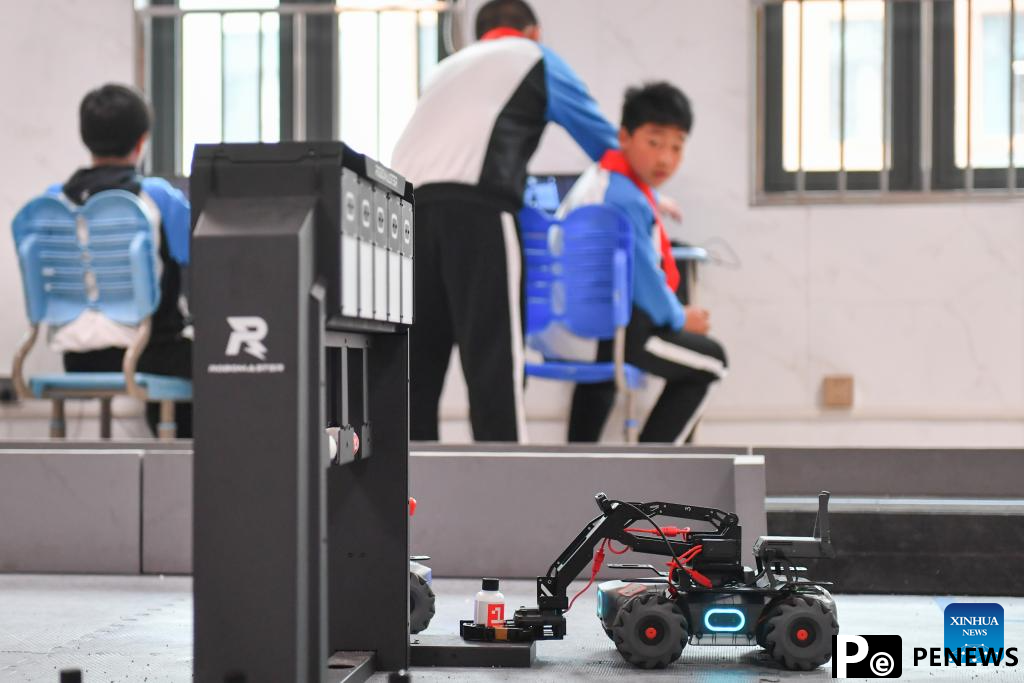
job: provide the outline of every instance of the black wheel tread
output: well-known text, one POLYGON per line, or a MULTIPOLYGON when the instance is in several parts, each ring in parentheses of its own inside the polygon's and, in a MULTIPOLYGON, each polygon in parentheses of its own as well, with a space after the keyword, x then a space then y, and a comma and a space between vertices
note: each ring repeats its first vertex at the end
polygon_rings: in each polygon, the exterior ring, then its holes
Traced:
POLYGON ((410 572, 410 589, 411 593, 416 593, 426 597, 424 610, 410 610, 410 633, 415 634, 421 632, 427 628, 436 612, 436 597, 431 586, 427 583, 425 579, 416 573, 410 572))
POLYGON ((793 594, 778 601, 774 606, 770 606, 763 627, 764 647, 769 656, 787 669, 796 670, 811 670, 819 667, 830 658, 830 647, 826 647, 822 654, 808 658, 794 656, 781 641, 781 637, 777 632, 779 618, 795 611, 812 611, 812 613, 820 613, 822 621, 829 632, 822 635, 831 641, 831 636, 838 633, 838 623, 834 613, 821 601, 805 595, 793 594))
POLYGON ((665 668, 680 657, 689 635, 685 617, 677 605, 662 595, 648 593, 640 595, 626 603, 617 614, 609 635, 623 659, 633 665, 644 669, 665 668), (623 635, 633 622, 632 617, 636 611, 645 612, 659 612, 663 618, 674 624, 678 624, 680 631, 678 639, 671 643, 671 647, 659 656, 655 657, 636 651, 623 635))

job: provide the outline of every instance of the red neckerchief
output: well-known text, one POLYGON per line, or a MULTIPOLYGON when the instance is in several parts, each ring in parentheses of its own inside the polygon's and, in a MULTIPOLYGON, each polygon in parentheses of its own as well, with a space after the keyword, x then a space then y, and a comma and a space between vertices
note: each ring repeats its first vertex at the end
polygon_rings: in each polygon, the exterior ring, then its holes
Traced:
POLYGON ((499 27, 489 31, 482 36, 479 40, 484 41, 507 37, 515 37, 524 38, 528 37, 523 32, 513 28, 507 27, 499 27))
POLYGON ((672 254, 672 247, 661 219, 653 193, 650 187, 638 178, 620 150, 611 149, 604 154, 599 163, 600 167, 609 171, 618 173, 626 177, 637 186, 647 199, 652 209, 659 234, 660 249, 662 258, 662 266, 667 284, 672 292, 676 292, 680 282, 680 274, 672 254))

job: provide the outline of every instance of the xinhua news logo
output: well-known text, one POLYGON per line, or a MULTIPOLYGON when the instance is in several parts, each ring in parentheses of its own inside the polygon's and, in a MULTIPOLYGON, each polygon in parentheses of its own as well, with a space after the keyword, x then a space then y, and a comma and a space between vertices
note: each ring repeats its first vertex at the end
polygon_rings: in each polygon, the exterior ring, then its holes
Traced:
POLYGON ((944 643, 947 664, 951 658, 950 655, 960 649, 965 656, 972 660, 981 658, 992 659, 998 664, 1004 653, 1004 611, 1002 606, 997 603, 951 603, 944 609, 944 643))
POLYGON ((899 678, 902 673, 902 638, 896 635, 867 635, 833 635, 832 678, 899 678))
POLYGON ((923 648, 915 647, 913 653, 915 666, 946 667, 1017 667, 1018 660, 1016 647, 1005 647, 1004 628, 1004 611, 1002 606, 996 603, 950 603, 944 610, 944 648, 923 648))

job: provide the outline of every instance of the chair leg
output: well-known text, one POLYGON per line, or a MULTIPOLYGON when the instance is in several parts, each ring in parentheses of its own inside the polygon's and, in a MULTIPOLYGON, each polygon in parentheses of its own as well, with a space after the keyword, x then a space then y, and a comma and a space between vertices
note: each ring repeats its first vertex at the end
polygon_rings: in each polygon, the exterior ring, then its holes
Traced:
POLYGON ((112 398, 100 398, 100 438, 108 441, 112 435, 112 398))
POLYGON ((50 438, 60 438, 62 439, 66 437, 65 406, 64 399, 51 399, 52 408, 51 412, 50 433, 50 438))
POLYGON ((625 406, 625 419, 624 423, 625 439, 627 444, 637 444, 639 432, 637 420, 635 416, 635 403, 634 392, 628 389, 624 392, 625 406))
POLYGON ((174 401, 160 401, 160 419, 157 430, 159 440, 172 440, 176 438, 175 405, 174 401))

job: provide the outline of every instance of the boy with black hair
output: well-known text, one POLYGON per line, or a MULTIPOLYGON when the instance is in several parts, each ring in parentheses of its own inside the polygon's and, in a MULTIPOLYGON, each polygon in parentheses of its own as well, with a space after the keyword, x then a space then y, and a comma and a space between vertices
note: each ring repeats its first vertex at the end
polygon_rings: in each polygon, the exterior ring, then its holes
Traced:
MULTIPOLYGON (((710 384, 726 375, 726 356, 720 344, 708 336, 708 311, 695 306, 683 307, 674 293, 680 281, 658 210, 655 190, 671 178, 682 161, 685 145, 694 121, 688 97, 671 84, 659 81, 626 91, 618 139, 620 149, 607 151, 598 163, 587 170, 567 194, 559 215, 586 204, 606 204, 620 208, 632 224, 634 239, 633 310, 626 332, 625 361, 648 373, 663 377, 667 382, 639 437, 644 442, 684 442, 701 412, 710 384)), ((614 383, 578 384, 574 393, 569 430, 569 441, 598 441, 615 398, 614 383)), ((560 326, 550 326, 530 341, 549 359, 611 361, 613 342, 581 340, 560 326)))
POLYGON ((477 41, 493 30, 504 28, 511 29, 521 33, 530 39, 536 41, 540 41, 539 22, 531 7, 522 0, 492 0, 481 7, 478 11, 475 23, 475 34, 477 41))
POLYGON ((438 440, 438 406, 453 346, 457 344, 468 389, 473 435, 477 441, 522 441, 526 439, 523 399, 523 351, 521 309, 521 255, 516 216, 523 203, 528 164, 549 121, 562 126, 594 161, 616 145, 615 129, 602 114, 580 79, 551 49, 539 43, 540 29, 536 15, 524 0, 490 0, 479 9, 475 23, 477 42, 442 61, 422 94, 415 111, 393 152, 392 166, 416 185, 417 263, 415 271, 416 321, 410 337, 410 435, 413 440, 438 440))
MULTIPOLYGON (((129 86, 108 84, 86 93, 79 108, 80 136, 91 154, 92 166, 77 170, 65 183, 52 185, 47 191, 81 206, 92 195, 105 190, 120 189, 138 195, 148 207, 155 234, 159 236, 160 276, 160 301, 152 316, 152 330, 150 339, 138 362, 137 371, 186 378, 191 378, 191 340, 183 335, 187 323, 182 294, 182 269, 189 263, 190 204, 183 194, 162 178, 145 177, 137 170, 149 136, 152 118, 149 106, 141 94, 129 86)), ((65 370, 71 372, 121 372, 124 353, 134 334, 133 330, 117 323, 96 312, 87 310, 75 320, 54 331, 50 346, 62 351, 65 370)), ((176 408, 177 437, 191 438, 191 403, 178 403, 176 408)), ((159 404, 149 403, 146 412, 150 430, 156 435, 159 415, 159 404)))

